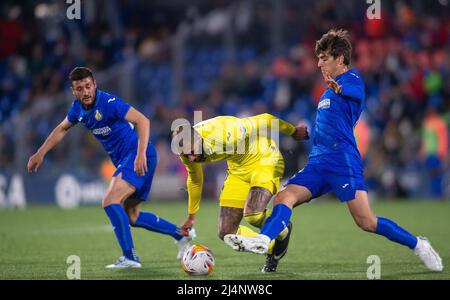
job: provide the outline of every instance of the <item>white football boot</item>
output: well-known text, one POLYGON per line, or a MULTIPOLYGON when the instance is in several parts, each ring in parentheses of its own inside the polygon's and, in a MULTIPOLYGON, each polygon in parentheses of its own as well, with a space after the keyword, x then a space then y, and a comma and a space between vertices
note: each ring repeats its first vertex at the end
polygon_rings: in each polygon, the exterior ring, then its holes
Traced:
POLYGON ((121 256, 114 264, 108 265, 105 267, 109 269, 122 268, 140 268, 143 266, 137 261, 131 260, 125 257, 125 256, 121 256))
POLYGON ((181 260, 185 252, 190 246, 190 241, 191 241, 196 237, 196 233, 194 228, 193 228, 189 230, 189 235, 184 237, 177 241, 174 242, 178 245, 178 250, 177 259, 180 260, 181 260))
POLYGON ((252 252, 258 254, 266 254, 269 248, 270 238, 265 235, 258 234, 257 236, 249 237, 233 234, 228 234, 224 236, 224 242, 236 251, 241 251, 252 252))
POLYGON ((430 243, 426 237, 417 237, 418 242, 414 250, 415 254, 419 256, 422 261, 429 270, 435 272, 442 272, 443 268, 442 260, 436 251, 432 247, 430 243))

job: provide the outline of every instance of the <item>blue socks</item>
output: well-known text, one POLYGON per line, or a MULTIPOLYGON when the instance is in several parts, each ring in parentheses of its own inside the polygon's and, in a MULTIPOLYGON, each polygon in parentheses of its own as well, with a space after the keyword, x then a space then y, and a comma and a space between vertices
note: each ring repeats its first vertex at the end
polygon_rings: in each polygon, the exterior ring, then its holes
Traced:
POLYGON ((138 218, 133 226, 136 227, 140 227, 152 231, 169 235, 176 239, 176 240, 180 240, 183 236, 180 232, 180 228, 176 226, 176 225, 149 212, 140 212, 138 218))
POLYGON ((417 238, 404 229, 394 222, 386 218, 378 217, 377 220, 377 227, 375 233, 382 235, 391 240, 400 244, 408 246, 410 249, 414 249, 417 244, 417 238))
MULTIPOLYGON (((130 226, 130 221, 128 216, 123 208, 120 204, 113 204, 104 208, 104 209, 110 220, 124 256, 129 259, 136 261, 140 261, 136 255, 132 238, 130 226)), ((174 224, 163 219, 149 212, 140 212, 138 218, 133 226, 136 227, 141 227, 152 231, 169 235, 179 241, 183 236, 180 231, 180 228, 174 224)))
POLYGON ((110 220, 124 256, 129 259, 136 261, 139 261, 139 259, 136 255, 130 229, 130 224, 128 216, 120 204, 113 204, 104 208, 104 209, 110 220))
POLYGON ((283 204, 278 204, 274 206, 274 207, 271 215, 267 219, 264 224, 261 230, 260 234, 266 235, 272 240, 289 224, 290 218, 292 214, 292 210, 287 206, 283 204))
MULTIPOLYGON (((414 249, 417 244, 417 238, 394 222, 386 218, 378 217, 377 220, 377 227, 375 233, 384 236, 390 240, 409 247, 410 249, 414 249)), ((265 223, 261 230, 261 234, 268 236, 272 241, 288 224, 293 211, 290 208, 283 204, 277 204, 274 208, 272 213, 265 223)))

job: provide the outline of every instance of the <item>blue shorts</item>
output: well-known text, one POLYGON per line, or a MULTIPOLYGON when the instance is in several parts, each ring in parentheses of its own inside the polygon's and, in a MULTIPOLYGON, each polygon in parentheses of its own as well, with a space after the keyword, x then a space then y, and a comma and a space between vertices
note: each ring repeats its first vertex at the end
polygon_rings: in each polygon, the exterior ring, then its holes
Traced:
POLYGON ((361 190, 368 191, 364 181, 363 169, 361 159, 357 157, 352 157, 342 154, 310 159, 307 165, 295 175, 289 179, 286 185, 293 184, 306 187, 312 193, 312 198, 316 198, 331 191, 336 194, 341 202, 346 202, 355 199, 356 191, 361 190))
POLYGON ((122 179, 123 179, 135 187, 136 189, 135 193, 128 198, 133 199, 138 199, 142 201, 146 201, 148 197, 151 187, 155 171, 157 164, 157 153, 153 145, 149 142, 146 154, 147 154, 147 161, 148 173, 147 171, 143 177, 134 172, 134 163, 137 153, 137 149, 130 152, 129 156, 122 160, 122 163, 118 167, 113 176, 114 177, 121 173, 122 173, 122 179))

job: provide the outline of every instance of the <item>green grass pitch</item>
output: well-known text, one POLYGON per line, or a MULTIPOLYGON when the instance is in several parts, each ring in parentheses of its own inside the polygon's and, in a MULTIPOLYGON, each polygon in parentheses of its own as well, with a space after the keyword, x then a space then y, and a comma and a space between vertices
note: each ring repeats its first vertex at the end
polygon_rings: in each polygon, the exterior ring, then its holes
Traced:
MULTIPOLYGON (((66 261, 69 255, 78 255, 81 260, 81 279, 219 279, 278 279, 365 279, 368 267, 367 256, 378 255, 381 261, 381 279, 450 279, 450 215, 450 202, 436 202, 388 201, 373 203, 376 214, 389 217, 414 234, 427 236, 443 259, 444 271, 440 273, 429 273, 419 259, 408 248, 395 244, 380 236, 363 232, 355 226, 345 204, 341 204, 336 200, 320 199, 295 209, 292 218, 294 225, 289 251, 280 264, 276 274, 262 274, 260 270, 266 257, 249 253, 237 253, 217 238, 218 205, 212 201, 203 201, 197 219, 196 227, 198 235, 196 243, 208 246, 215 254, 216 266, 212 274, 206 277, 190 277, 184 273, 176 257, 177 249, 172 238, 137 228, 132 229, 136 249, 144 268, 128 270, 106 270, 104 266, 114 262, 121 254, 108 219, 101 207, 84 207, 74 210, 64 210, 54 207, 30 207, 22 211, 5 210, 0 212, 0 279, 65 279, 69 265, 66 261)), ((186 203, 146 203, 142 209, 152 211, 163 217, 181 225, 186 213, 186 203)))

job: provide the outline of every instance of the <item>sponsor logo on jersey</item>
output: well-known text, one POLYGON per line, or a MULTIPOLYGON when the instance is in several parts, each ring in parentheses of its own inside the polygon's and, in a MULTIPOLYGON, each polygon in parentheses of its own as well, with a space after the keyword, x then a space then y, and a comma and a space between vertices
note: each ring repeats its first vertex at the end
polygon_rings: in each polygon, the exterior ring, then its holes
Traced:
POLYGON ((321 100, 318 105, 318 109, 328 109, 330 106, 330 99, 328 98, 324 98, 326 99, 321 100))
POLYGON ((112 98, 108 99, 107 103, 109 103, 116 100, 115 96, 114 98, 112 98))
POLYGON ((101 121, 103 117, 99 110, 96 110, 95 114, 95 118, 97 121, 101 121))
POLYGON ((105 127, 93 129, 92 132, 95 135, 100 135, 105 136, 110 134, 112 130, 111 129, 110 127, 106 126, 105 127))

